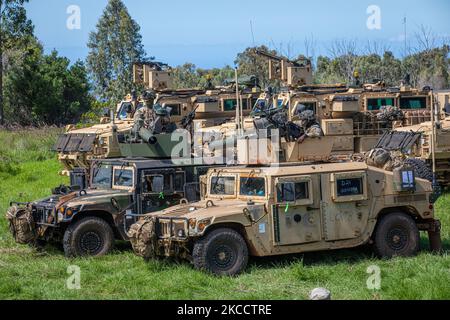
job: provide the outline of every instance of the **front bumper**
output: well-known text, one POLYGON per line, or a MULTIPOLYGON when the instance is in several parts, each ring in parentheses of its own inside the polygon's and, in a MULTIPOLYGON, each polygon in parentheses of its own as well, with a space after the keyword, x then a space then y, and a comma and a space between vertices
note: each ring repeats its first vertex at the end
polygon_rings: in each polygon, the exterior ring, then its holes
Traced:
POLYGON ((185 218, 153 217, 149 216, 139 221, 131 227, 128 233, 133 249, 137 255, 141 256, 147 259, 158 256, 172 257, 176 257, 190 260, 190 239, 196 235, 189 227, 189 220, 185 218))
POLYGON ((25 244, 32 243, 39 239, 40 240, 48 240, 49 234, 48 230, 54 230, 58 227, 57 218, 57 213, 55 209, 55 202, 49 201, 45 201, 37 203, 33 203, 11 202, 8 210, 6 216, 9 223, 10 230, 17 243, 25 244))

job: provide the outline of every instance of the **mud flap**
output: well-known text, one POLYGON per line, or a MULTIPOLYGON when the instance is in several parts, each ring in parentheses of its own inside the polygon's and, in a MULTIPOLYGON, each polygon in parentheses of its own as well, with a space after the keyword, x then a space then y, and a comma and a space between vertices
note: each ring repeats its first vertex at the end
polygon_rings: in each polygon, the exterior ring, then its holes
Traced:
POLYGON ((433 224, 433 227, 428 230, 428 234, 430 246, 430 251, 438 253, 442 251, 441 230, 441 225, 439 220, 435 220, 433 224))
POLYGON ((157 254, 158 250, 158 241, 155 228, 156 222, 155 218, 149 217, 145 217, 131 226, 127 234, 130 239, 133 249, 136 255, 140 256, 146 259, 154 258, 157 254))
POLYGON ((9 222, 9 228, 16 242, 20 244, 25 244, 34 243, 37 238, 37 232, 35 223, 33 219, 32 212, 27 208, 23 208, 16 206, 11 206, 6 213, 6 217, 9 222))

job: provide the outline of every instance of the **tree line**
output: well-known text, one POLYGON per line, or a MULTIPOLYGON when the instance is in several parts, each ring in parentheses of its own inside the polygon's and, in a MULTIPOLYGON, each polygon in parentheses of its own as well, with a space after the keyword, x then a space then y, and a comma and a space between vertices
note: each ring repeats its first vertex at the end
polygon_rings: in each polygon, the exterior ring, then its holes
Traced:
MULTIPOLYGON (((116 105, 131 90, 142 90, 132 82, 132 66, 134 62, 144 62, 154 60, 145 52, 139 25, 132 18, 122 0, 109 0, 107 5, 88 41, 89 53, 85 61, 79 60, 71 63, 66 57, 60 56, 56 50, 46 55, 42 45, 34 34, 34 27, 26 12, 25 5, 30 0, 0 0, 0 125, 61 125, 83 121, 93 120, 102 113, 104 107, 116 105)), ((356 42, 349 40, 337 40, 331 44, 328 55, 313 56, 305 54, 313 63, 314 83, 351 83, 356 69, 362 82, 384 81, 388 86, 396 86, 408 74, 410 82, 414 87, 430 86, 436 89, 450 88, 450 48, 446 40, 438 44, 430 30, 423 27, 416 36, 418 47, 399 58, 386 48, 370 42, 365 50, 359 50, 356 42)), ((224 81, 234 77, 234 67, 226 66, 222 68, 202 69, 189 62, 173 68, 174 87, 181 88, 205 87, 211 85, 222 85, 224 81)), ((255 54, 255 48, 250 47, 237 54, 234 62, 241 75, 257 75, 261 88, 279 85, 268 79, 268 64, 266 59, 255 54)), ((256 48, 276 55, 282 55, 279 51, 263 45, 256 48)), ((302 54, 296 58, 306 58, 302 54)))

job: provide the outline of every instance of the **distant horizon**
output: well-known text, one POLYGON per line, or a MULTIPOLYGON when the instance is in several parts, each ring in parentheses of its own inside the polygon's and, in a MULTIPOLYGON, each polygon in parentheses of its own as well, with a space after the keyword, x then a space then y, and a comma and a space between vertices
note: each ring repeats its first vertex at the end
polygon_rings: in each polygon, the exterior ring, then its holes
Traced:
MULTIPOLYGON (((450 11, 450 1, 436 0, 427 2, 399 0, 394 3, 386 0, 369 1, 365 0, 350 0, 343 3, 324 1, 313 3, 300 1, 280 0, 270 8, 261 1, 250 0, 242 3, 237 0, 230 0, 225 3, 211 3, 205 0, 199 0, 188 3, 178 0, 167 0, 164 4, 141 0, 137 1, 123 0, 133 18, 141 27, 142 41, 147 54, 174 67, 189 62, 206 69, 221 68, 227 65, 233 66, 237 54, 249 47, 264 45, 292 58, 300 54, 308 54, 304 39, 309 41, 308 47, 313 47, 315 60, 319 55, 330 56, 329 48, 335 40, 350 40, 356 42, 358 51, 363 51, 368 41, 386 48, 399 58, 405 55, 404 17, 407 17, 407 40, 411 48, 415 46, 414 34, 420 30, 420 26, 424 26, 437 37, 435 46, 443 45, 442 39, 450 39, 450 31, 447 15, 450 11), (379 25, 369 26, 374 15, 373 4, 379 11, 379 25)), ((84 60, 88 54, 87 41, 90 32, 95 30, 95 26, 107 3, 107 0, 90 1, 84 0, 31 0, 27 7, 28 15, 35 26, 35 35, 43 45, 45 52, 49 53, 54 49, 74 62, 79 59, 84 60), (80 29, 67 29, 67 21, 71 13, 68 8, 74 5, 80 9, 80 29)))

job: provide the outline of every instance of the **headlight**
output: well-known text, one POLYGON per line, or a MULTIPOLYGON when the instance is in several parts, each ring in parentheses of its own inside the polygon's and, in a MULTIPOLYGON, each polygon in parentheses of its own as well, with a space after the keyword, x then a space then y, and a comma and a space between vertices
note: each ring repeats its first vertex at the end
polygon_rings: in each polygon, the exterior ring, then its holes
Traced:
POLYGON ((177 233, 177 234, 179 238, 183 238, 185 237, 185 233, 183 229, 179 229, 177 233))
POLYGON ((201 233, 202 232, 206 229, 206 227, 210 225, 211 223, 211 219, 202 219, 204 220, 200 220, 197 225, 197 231, 201 233))

